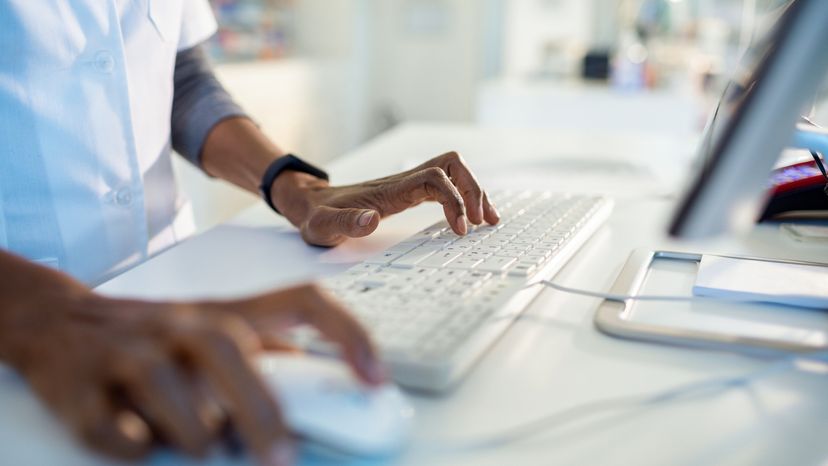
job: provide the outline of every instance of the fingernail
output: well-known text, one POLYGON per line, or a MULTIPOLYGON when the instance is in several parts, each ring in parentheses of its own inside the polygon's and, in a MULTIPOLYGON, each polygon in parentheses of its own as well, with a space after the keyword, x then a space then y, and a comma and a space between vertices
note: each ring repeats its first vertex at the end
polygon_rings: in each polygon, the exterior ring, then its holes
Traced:
POLYGON ((358 219, 358 223, 360 227, 365 227, 369 225, 373 219, 374 215, 374 211, 364 211, 360 216, 358 219))
POLYGON ((456 223, 457 225, 458 231, 462 234, 460 235, 464 235, 467 233, 468 229, 466 216, 462 213, 457 219, 456 223))
POLYGON ((291 442, 286 440, 282 440, 273 445, 267 453, 266 457, 261 459, 261 464, 268 466, 289 466, 293 464, 295 456, 294 448, 291 442))
POLYGON ((497 208, 493 205, 490 205, 491 210, 494 215, 499 219, 501 218, 501 215, 497 208))

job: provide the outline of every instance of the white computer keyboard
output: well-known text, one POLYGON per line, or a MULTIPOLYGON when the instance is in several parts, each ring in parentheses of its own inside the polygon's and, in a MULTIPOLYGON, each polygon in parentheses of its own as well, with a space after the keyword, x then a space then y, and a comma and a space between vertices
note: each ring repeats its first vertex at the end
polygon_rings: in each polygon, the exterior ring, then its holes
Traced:
MULTIPOLYGON (((381 254, 321 283, 344 302, 372 334, 391 370, 394 380, 406 387, 439 392, 455 383, 495 341, 539 292, 541 287, 526 288, 529 281, 551 278, 607 218, 612 208, 612 202, 604 197, 524 192, 500 192, 491 196, 501 214, 501 222, 495 226, 472 226, 466 236, 460 237, 453 233, 445 221, 439 222, 390 248, 381 254)), ((333 351, 329 344, 312 331, 305 330, 294 335, 296 342, 312 350, 323 352, 333 351)))

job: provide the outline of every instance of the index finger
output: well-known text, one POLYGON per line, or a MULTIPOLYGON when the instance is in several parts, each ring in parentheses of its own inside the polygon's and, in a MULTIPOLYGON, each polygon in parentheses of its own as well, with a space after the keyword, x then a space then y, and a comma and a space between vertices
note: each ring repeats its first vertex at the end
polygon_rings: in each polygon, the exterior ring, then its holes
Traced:
POLYGON ((429 167, 408 175, 393 186, 394 196, 401 199, 421 198, 434 199, 442 205, 447 220, 455 233, 462 236, 467 233, 465 200, 443 169, 439 167, 429 167))
POLYGON ((250 300, 238 308, 261 315, 275 317, 282 323, 297 324, 307 324, 313 326, 325 337, 341 348, 342 357, 351 367, 357 376, 365 382, 374 385, 384 381, 385 375, 376 350, 367 332, 336 299, 316 285, 304 285, 278 292, 267 296, 250 300))
POLYGON ((490 201, 487 195, 463 158, 456 152, 450 152, 440 157, 444 160, 445 170, 447 174, 465 200, 470 221, 475 224, 480 224, 485 221, 493 225, 499 222, 499 214, 490 201))

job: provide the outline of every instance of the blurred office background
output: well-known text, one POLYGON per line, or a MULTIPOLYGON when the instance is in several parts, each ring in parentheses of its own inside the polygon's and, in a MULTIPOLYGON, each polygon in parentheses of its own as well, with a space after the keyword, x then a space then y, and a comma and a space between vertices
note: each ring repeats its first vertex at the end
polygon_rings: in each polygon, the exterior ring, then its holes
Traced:
MULTIPOLYGON (((698 135, 728 75, 761 26, 763 13, 785 3, 781 0, 211 0, 221 29, 208 45, 221 80, 268 134, 283 147, 321 165, 386 131, 409 122, 455 122, 497 128, 548 128, 560 131, 590 128, 632 133, 655 133, 691 140, 698 135)), ((201 230, 227 218, 257 199, 214 181, 207 181, 192 168, 179 164, 181 179, 194 204, 197 221, 201 230)))

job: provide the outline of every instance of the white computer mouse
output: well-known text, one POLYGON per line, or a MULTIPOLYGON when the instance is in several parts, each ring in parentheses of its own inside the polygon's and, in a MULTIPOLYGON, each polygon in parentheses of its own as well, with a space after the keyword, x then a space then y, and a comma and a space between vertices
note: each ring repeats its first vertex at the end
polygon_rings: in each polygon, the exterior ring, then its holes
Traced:
POLYGON ((284 353, 273 353, 259 358, 260 369, 266 381, 274 391, 283 413, 286 424, 297 435, 314 443, 341 453, 362 457, 387 457, 398 453, 406 443, 414 415, 414 409, 399 388, 390 382, 378 387, 367 387, 358 381, 348 368, 341 361, 314 356, 284 353))

